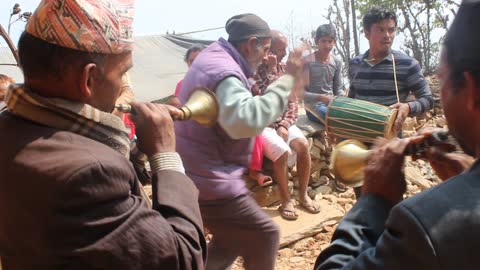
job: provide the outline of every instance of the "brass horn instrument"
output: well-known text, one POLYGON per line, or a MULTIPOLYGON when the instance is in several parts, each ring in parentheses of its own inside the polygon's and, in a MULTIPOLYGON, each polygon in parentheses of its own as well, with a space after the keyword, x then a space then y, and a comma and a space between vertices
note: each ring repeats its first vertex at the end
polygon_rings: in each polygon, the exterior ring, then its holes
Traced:
MULTIPOLYGON (((187 101, 180 109, 184 113, 178 117, 173 117, 173 120, 183 121, 188 120, 193 120, 204 126, 210 127, 216 124, 218 118, 219 108, 218 101, 215 94, 207 88, 200 87, 194 89, 191 94, 187 101)), ((136 113, 132 106, 128 104, 119 104, 114 107, 121 112, 128 113, 136 113)))
POLYGON ((371 151, 366 145, 356 140, 345 140, 336 145, 333 149, 331 156, 331 170, 333 171, 336 180, 350 187, 354 187, 361 186, 364 178, 364 169, 367 163, 367 159, 371 151))
MULTIPOLYGON (((369 156, 371 152, 366 145, 356 140, 346 140, 336 145, 333 150, 331 156, 331 168, 337 180, 350 187, 357 187, 362 185, 365 176, 364 171, 369 156)), ((456 151, 456 144, 451 136, 449 136, 448 131, 439 131, 434 133, 420 142, 408 145, 404 153, 407 156, 411 155, 417 157, 421 157, 429 146, 438 146, 448 152, 456 151)))

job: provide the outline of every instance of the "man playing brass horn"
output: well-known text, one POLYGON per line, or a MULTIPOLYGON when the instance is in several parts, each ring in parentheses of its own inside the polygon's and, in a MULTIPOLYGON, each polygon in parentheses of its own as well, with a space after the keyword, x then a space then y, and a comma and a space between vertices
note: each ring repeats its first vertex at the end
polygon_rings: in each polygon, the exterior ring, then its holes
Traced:
POLYGON ((132 66, 134 0, 42 0, 29 21, 19 41, 19 57, 26 84, 11 85, 6 97, 7 110, 0 112, 0 257, 3 269, 203 269, 206 258, 206 243, 197 199, 198 191, 184 172, 180 157, 175 151, 175 138, 171 114, 180 115, 180 111, 173 107, 151 104, 132 103, 137 113, 133 119, 136 125, 139 147, 149 158, 152 169, 153 209, 149 206, 148 199, 141 196, 138 178, 129 160, 130 146, 128 131, 120 118, 112 114, 117 99, 122 91, 122 78, 132 66))
POLYGON ((365 173, 365 180, 362 189, 363 194, 351 210, 342 220, 333 236, 332 243, 319 255, 315 266, 315 270, 336 269, 410 269, 453 269, 457 270, 476 269, 478 265, 478 252, 480 245, 480 154, 480 36, 475 34, 480 26, 480 0, 464 0, 445 40, 438 72, 442 102, 450 133, 459 143, 467 154, 475 157, 476 161, 467 155, 452 153, 445 153, 434 147, 427 152, 426 157, 439 176, 446 181, 435 187, 418 194, 407 200, 402 201, 406 188, 405 176, 401 169, 404 164, 404 151, 409 144, 427 137, 428 133, 407 139, 395 139, 389 142, 383 140, 377 142, 369 158, 365 173))

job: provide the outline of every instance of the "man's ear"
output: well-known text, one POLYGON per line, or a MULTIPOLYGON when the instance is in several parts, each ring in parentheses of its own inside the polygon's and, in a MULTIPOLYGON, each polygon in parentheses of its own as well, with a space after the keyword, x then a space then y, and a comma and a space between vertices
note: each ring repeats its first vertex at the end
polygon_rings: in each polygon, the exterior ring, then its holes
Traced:
POLYGON ((98 84, 98 66, 94 63, 89 63, 83 67, 82 74, 80 80, 80 84, 81 94, 83 99, 87 99, 92 96, 94 87, 97 82, 98 84))
POLYGON ((370 40, 370 31, 369 30, 365 30, 364 33, 367 40, 370 40))
POLYGON ((250 53, 256 48, 257 44, 257 38, 255 37, 251 37, 247 40, 247 44, 248 52, 250 53))
POLYGON ((465 80, 465 89, 467 96, 467 103, 466 105, 468 109, 473 110, 480 110, 480 84, 476 78, 469 72, 465 72, 463 73, 465 80))

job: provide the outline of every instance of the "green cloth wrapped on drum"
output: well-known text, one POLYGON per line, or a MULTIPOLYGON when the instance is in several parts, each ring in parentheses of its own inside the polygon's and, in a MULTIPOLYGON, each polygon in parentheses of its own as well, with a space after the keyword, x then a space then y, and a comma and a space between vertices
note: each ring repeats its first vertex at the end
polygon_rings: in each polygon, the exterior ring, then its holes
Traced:
POLYGON ((364 142, 373 142, 378 137, 383 137, 389 139, 397 136, 393 130, 393 125, 398 111, 385 106, 369 102, 345 97, 335 97, 328 107, 326 118, 326 128, 327 132, 338 137, 346 139, 355 139, 364 142))

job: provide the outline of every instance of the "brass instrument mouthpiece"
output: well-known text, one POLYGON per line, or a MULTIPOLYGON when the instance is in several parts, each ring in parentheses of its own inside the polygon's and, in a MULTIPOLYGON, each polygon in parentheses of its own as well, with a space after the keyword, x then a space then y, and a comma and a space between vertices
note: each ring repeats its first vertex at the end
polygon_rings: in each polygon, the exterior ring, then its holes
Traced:
POLYGON ((123 113, 131 113, 135 114, 135 111, 131 105, 127 104, 119 104, 115 105, 115 108, 119 111, 123 113))

